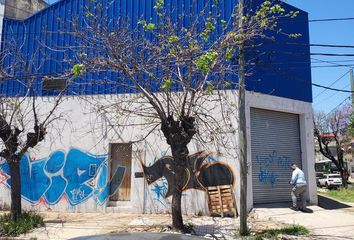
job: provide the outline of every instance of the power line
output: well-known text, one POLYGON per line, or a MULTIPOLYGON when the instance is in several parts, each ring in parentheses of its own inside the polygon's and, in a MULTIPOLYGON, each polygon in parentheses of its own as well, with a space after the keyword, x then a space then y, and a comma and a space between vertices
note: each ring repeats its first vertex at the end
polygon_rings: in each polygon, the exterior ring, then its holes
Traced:
POLYGON ((325 115, 328 116, 329 115, 337 109, 344 103, 348 100, 351 99, 351 96, 350 96, 346 98, 341 102, 334 108, 329 112, 325 115))
MULTIPOLYGON (((350 71, 349 69, 347 72, 337 79, 330 85, 327 87, 331 87, 336 83, 346 76, 350 71)), ((313 98, 313 100, 315 99, 329 89, 325 89, 322 91, 313 98)))
POLYGON ((353 63, 352 65, 343 65, 337 64, 339 65, 323 65, 315 66, 311 66, 311 68, 328 68, 343 67, 354 67, 353 63))
MULTIPOLYGON (((343 65, 337 63, 339 62, 345 62, 343 61, 334 61, 322 60, 315 58, 310 58, 313 60, 319 61, 319 62, 332 64, 338 66, 346 66, 348 65, 343 65)), ((354 60, 346 60, 346 62, 350 62, 354 60)))
MULTIPOLYGON (((326 101, 327 101, 339 93, 340 92, 334 92, 333 94, 328 97, 325 98, 319 102, 315 103, 314 102, 314 106, 320 105, 321 104, 326 101)), ((345 89, 351 85, 349 84, 348 84, 342 88, 340 89, 345 89)))
MULTIPOLYGON (((354 57, 354 54, 346 54, 330 53, 312 53, 311 51, 310 55, 317 56, 343 56, 354 57)), ((293 54, 295 53, 290 53, 293 54)))
MULTIPOLYGON (((333 18, 321 19, 317 19, 301 20, 295 20, 291 19, 291 23, 292 22, 304 22, 313 23, 328 22, 343 21, 347 21, 354 20, 354 17, 345 17, 341 18, 333 18)), ((279 21, 279 23, 289 23, 290 21, 279 21)))
POLYGON ((304 43, 290 42, 272 41, 268 43, 260 42, 261 43, 264 45, 264 44, 268 44, 267 45, 272 43, 272 45, 285 45, 302 46, 318 47, 339 48, 354 48, 354 45, 348 45, 330 44, 312 43, 304 43))
POLYGON ((336 18, 320 19, 311 19, 307 21, 309 22, 326 22, 339 21, 343 21, 354 20, 354 17, 347 17, 345 18, 336 18))
POLYGON ((329 87, 314 83, 312 83, 313 86, 326 89, 326 90, 330 90, 340 92, 350 93, 354 93, 354 91, 342 89, 334 88, 329 87))
MULTIPOLYGON (((290 65, 301 64, 321 64, 326 63, 334 65, 340 65, 337 63, 346 62, 354 62, 354 58, 353 60, 334 60, 330 61, 317 59, 316 58, 312 58, 310 59, 315 61, 287 61, 275 62, 271 61, 270 63, 272 64, 281 65, 287 65, 292 64, 290 65)), ((345 66, 347 65, 343 65, 341 66, 345 66)))
MULTIPOLYGON (((289 80, 293 80, 304 83, 304 84, 307 83, 307 80, 305 80, 299 77, 294 76, 290 76, 287 72, 280 71, 279 69, 275 69, 274 67, 268 65, 268 69, 269 68, 273 69, 273 71, 275 71, 282 75, 287 77, 289 80)), ((349 93, 354 93, 354 91, 341 89, 335 88, 330 87, 314 83, 311 83, 312 86, 318 87, 333 91, 349 93)), ((263 65, 263 67, 267 67, 266 65, 263 65)))
MULTIPOLYGON (((314 86, 324 88, 329 90, 336 91, 336 94, 340 92, 350 93, 354 93, 354 92, 350 91, 351 90, 346 90, 342 89, 332 88, 325 86, 319 84, 311 83, 313 87, 314 86)), ((289 76, 288 74, 283 72, 279 74, 285 75, 289 80, 295 80, 299 82, 306 83, 303 79, 293 76, 289 76)), ((351 98, 351 96, 349 96, 337 106, 333 109, 335 109, 342 105, 346 100, 351 98)), ((346 88, 348 86, 347 84, 346 88)), ((331 113, 333 111, 332 109, 331 113)), ((277 69, 272 69, 275 70, 277 69)))
POLYGON ((314 47, 323 47, 338 48, 354 48, 354 45, 345 45, 329 44, 315 44, 309 43, 311 44, 289 44, 292 45, 308 45, 314 47))
POLYGON ((302 56, 323 56, 338 57, 342 56, 347 57, 354 57, 354 53, 333 53, 315 52, 309 52, 291 51, 272 50, 265 51, 261 50, 249 50, 246 52, 251 53, 256 53, 264 55, 267 54, 271 56, 271 54, 283 55, 302 56))
MULTIPOLYGON (((354 62, 354 58, 353 60, 333 60, 331 61, 323 60, 315 58, 311 58, 312 60, 319 61, 314 63, 324 62, 322 63, 327 63, 336 64, 340 62, 354 62)), ((315 62, 310 62, 313 63, 315 62)))

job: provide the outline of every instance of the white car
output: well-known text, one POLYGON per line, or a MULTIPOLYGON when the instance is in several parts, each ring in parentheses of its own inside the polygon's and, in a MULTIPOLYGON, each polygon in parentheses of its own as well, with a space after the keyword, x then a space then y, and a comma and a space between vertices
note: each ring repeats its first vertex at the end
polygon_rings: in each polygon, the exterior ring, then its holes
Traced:
POLYGON ((325 174, 323 177, 318 180, 320 187, 335 188, 337 188, 341 186, 342 184, 342 180, 340 174, 325 174))

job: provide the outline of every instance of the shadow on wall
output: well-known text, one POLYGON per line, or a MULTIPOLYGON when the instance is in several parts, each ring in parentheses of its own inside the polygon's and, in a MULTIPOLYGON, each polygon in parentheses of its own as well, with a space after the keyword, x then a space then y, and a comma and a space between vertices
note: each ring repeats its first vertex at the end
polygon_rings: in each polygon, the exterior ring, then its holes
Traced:
MULTIPOLYGON (((119 166, 116 169, 111 180, 109 180, 108 163, 108 155, 94 155, 76 148, 70 148, 68 152, 60 150, 54 151, 47 158, 36 160, 31 160, 30 156, 27 154, 22 158, 20 163, 21 183, 22 185, 21 194, 24 199, 35 205, 43 202, 50 205, 56 204, 60 201, 66 201, 72 206, 83 203, 92 197, 98 205, 102 205, 107 199, 111 190, 112 194, 116 193, 124 177, 125 167, 119 166), (111 181, 115 183, 110 186, 111 181)), ((1 181, 6 187, 10 189, 11 183, 11 178, 8 164, 6 162, 1 165, 0 173, 1 181)))

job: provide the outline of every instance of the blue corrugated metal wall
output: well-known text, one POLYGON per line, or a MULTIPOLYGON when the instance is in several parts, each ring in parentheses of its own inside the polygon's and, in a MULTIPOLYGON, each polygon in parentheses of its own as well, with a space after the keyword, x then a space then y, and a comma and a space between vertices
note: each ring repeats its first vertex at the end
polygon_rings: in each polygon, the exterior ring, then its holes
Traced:
MULTIPOLYGON (((290 40, 287 36, 280 34, 273 34, 275 41, 261 40, 263 45, 251 50, 248 57, 253 58, 256 54, 255 65, 251 67, 247 82, 247 90, 304 101, 312 102, 310 56, 307 13, 301 11, 299 16, 293 20, 279 20, 280 28, 289 33, 299 33, 303 36, 295 40, 290 40), (299 43, 299 45, 288 45, 289 41, 299 43)), ((4 19, 2 42, 8 41, 14 38, 19 43, 24 43, 23 51, 30 57, 40 44, 55 48, 62 47, 75 44, 75 38, 71 35, 62 34, 64 21, 69 26, 69 21, 76 17, 85 15, 85 8, 89 1, 85 0, 62 0, 49 7, 22 21, 4 19)), ((105 76, 101 75, 93 75, 77 79, 69 87, 68 95, 79 94, 112 94, 133 92, 130 88, 123 87, 123 84, 116 84, 98 80, 105 77, 119 81, 127 81, 116 73, 109 73, 105 76)), ((108 14, 114 20, 126 15, 135 25, 139 19, 152 19, 156 21, 156 14, 153 8, 156 0, 103 0, 104 4, 111 3, 108 14)), ((53 74, 62 72, 68 65, 66 59, 71 57, 71 52, 54 51, 47 48, 45 52, 37 53, 36 62, 38 66, 44 63, 37 73, 42 74, 53 74)), ((200 12, 207 3, 211 9, 212 0, 165 0, 166 4, 175 20, 180 13, 200 12), (195 6, 190 6, 193 1, 195 6)), ((7 80, 0 83, 0 93, 12 96, 22 96, 25 92, 25 86, 18 80, 7 80)), ((237 0, 220 0, 220 12, 223 19, 229 19, 237 0)), ((43 96, 54 94, 51 92, 42 91, 42 84, 39 80, 36 84, 36 93, 43 96)), ((288 10, 298 10, 290 6, 284 4, 288 10)), ((259 4, 263 0, 254 0, 253 5, 259 4)), ((186 26, 189 20, 187 16, 183 21, 186 26)))

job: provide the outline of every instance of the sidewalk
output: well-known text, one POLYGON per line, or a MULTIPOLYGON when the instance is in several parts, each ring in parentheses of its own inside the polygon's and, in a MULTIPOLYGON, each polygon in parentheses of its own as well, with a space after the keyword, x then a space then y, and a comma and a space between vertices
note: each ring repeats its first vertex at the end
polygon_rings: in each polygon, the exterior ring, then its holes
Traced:
MULTIPOLYGON (((109 238, 111 233, 148 233, 170 232, 167 226, 171 224, 171 216, 167 214, 144 214, 108 213, 68 213, 48 212, 43 214, 45 218, 45 227, 36 229, 32 232, 22 236, 21 239, 54 239, 58 240, 76 238, 85 239, 85 236, 104 235, 109 238)), ((277 204, 258 206, 250 213, 248 222, 253 231, 261 232, 262 230, 280 228, 287 224, 300 224, 310 229, 312 235, 308 237, 300 237, 296 239, 309 239, 342 240, 354 239, 354 206, 342 203, 320 196, 319 201, 322 207, 314 206, 309 207, 314 213, 308 213, 296 212, 289 209, 289 204, 277 204)), ((197 235, 211 239, 234 239, 239 225, 238 219, 228 218, 215 218, 204 216, 184 216, 184 220, 185 224, 191 224, 197 235)), ((183 239, 182 235, 173 235, 179 239, 183 239)), ((132 237, 126 234, 123 237, 132 237)))
POLYGON ((289 208, 288 204, 275 204, 259 206, 254 209, 256 216, 261 219, 267 219, 288 224, 300 224, 310 229, 313 240, 314 239, 343 240, 354 239, 354 207, 346 204, 341 203, 319 196, 319 201, 321 206, 323 205, 324 208, 317 206, 308 206, 314 213, 308 213, 296 212, 290 209, 289 208))
MULTIPOLYGON (((39 228, 30 233, 21 236, 21 239, 26 239, 35 238, 39 240, 43 239, 54 239, 58 240, 76 238, 84 239, 88 236, 99 235, 106 235, 108 240, 111 233, 130 233, 153 232, 157 233, 162 232, 170 232, 167 226, 171 225, 171 216, 167 214, 136 214, 114 213, 62 213, 50 212, 48 213, 43 213, 45 220, 45 227, 39 228)), ((197 235, 204 237, 219 239, 233 239, 238 223, 238 219, 230 218, 213 218, 205 216, 200 217, 196 216, 184 216, 184 220, 185 224, 192 224, 193 228, 197 235)), ((185 238, 181 235, 173 235, 179 239, 192 239, 190 238, 185 238)))
MULTIPOLYGON (((58 240, 75 238, 84 239, 91 239, 87 236, 100 235, 104 235, 105 239, 112 239, 110 234, 119 233, 171 233, 167 226, 171 225, 171 216, 167 214, 135 214, 113 213, 66 213, 48 212, 43 214, 45 218, 45 227, 39 228, 30 233, 21 236, 21 239, 26 239, 28 240, 32 238, 40 240, 54 239, 58 240)), ((187 225, 191 224, 196 235, 209 239, 221 239, 228 240, 235 239, 236 234, 238 233, 239 219, 231 218, 216 218, 205 216, 184 216, 184 223, 187 225)), ((267 229, 281 228, 283 224, 255 218, 254 214, 249 214, 249 226, 254 230, 261 231, 267 229)), ((177 234, 172 236, 179 239, 189 239, 182 235, 177 234)), ((128 238, 132 236, 123 235, 128 238)), ((164 239, 174 239, 172 238, 161 238, 164 239)), ((136 235, 132 235, 134 238, 136 235)))

